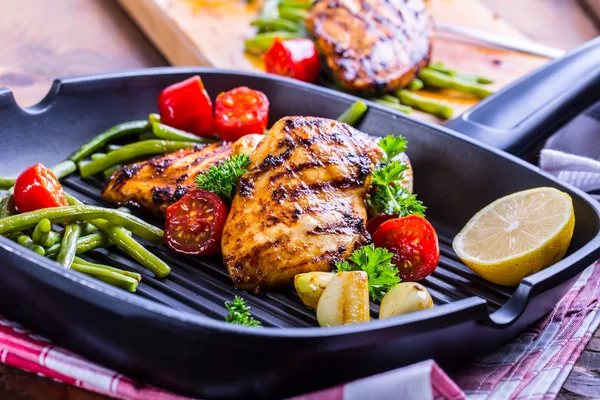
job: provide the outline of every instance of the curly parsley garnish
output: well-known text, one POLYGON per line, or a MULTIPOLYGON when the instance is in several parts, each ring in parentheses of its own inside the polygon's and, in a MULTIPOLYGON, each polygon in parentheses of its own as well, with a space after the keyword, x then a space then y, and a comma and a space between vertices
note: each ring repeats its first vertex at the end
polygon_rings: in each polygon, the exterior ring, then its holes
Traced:
POLYGON ((350 271, 365 271, 368 277, 369 291, 373 299, 381 301, 385 295, 387 291, 400 282, 400 278, 397 276, 398 272, 397 268, 391 261, 393 254, 384 248, 376 248, 371 244, 354 251, 347 260, 336 263, 337 272, 350 271))
POLYGON ((409 169, 405 164, 397 160, 391 160, 405 151, 408 143, 402 136, 389 135, 379 141, 379 145, 385 153, 381 160, 380 164, 373 173, 373 182, 367 202, 370 216, 375 216, 380 214, 397 215, 400 217, 416 214, 424 217, 426 208, 421 201, 417 200, 416 195, 411 195, 402 187, 401 182, 404 178, 404 173, 409 169))
POLYGON ((251 315, 249 311, 250 306, 247 306, 245 301, 241 297, 236 296, 233 302, 225 302, 225 306, 230 314, 226 318, 226 322, 242 325, 251 326, 261 327, 262 325, 259 321, 254 319, 251 315))
POLYGON ((230 204, 235 193, 240 177, 247 171, 247 167, 250 162, 248 154, 240 154, 228 158, 222 162, 209 168, 208 170, 200 174, 196 177, 196 181, 198 188, 210 191, 217 195, 228 204, 230 204))

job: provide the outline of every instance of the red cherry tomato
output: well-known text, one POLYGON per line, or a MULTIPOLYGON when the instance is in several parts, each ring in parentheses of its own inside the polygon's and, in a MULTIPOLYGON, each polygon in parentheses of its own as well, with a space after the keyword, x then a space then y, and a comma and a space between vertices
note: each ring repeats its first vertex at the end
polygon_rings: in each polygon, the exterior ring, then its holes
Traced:
POLYGON ((306 38, 298 38, 284 41, 279 38, 275 38, 273 46, 264 54, 266 72, 293 78, 303 81, 312 83, 316 83, 320 70, 320 60, 318 52, 314 42, 306 38))
POLYGON ((28 212, 40 209, 64 206, 68 205, 63 189, 53 172, 40 163, 29 167, 19 175, 15 182, 14 189, 14 198, 15 204, 19 212, 28 212))
POLYGON ((398 215, 397 215, 380 214, 370 219, 367 223, 366 228, 370 235, 372 236, 380 225, 389 220, 398 218, 398 215))
POLYGON ((165 241, 170 248, 176 252, 187 255, 212 255, 220 253, 223 228, 228 214, 227 205, 216 195, 209 191, 197 189, 189 192, 177 202, 168 207, 166 217, 166 224, 164 236, 165 241))
POLYGON ((222 140, 229 141, 235 141, 243 136, 250 134, 263 134, 267 126, 269 109, 269 101, 264 93, 244 87, 239 87, 229 91, 219 94, 216 100, 215 109, 215 130, 222 140))
POLYGON ((420 281, 432 273, 438 264, 440 256, 438 238, 435 229, 425 218, 415 215, 405 217, 389 220, 380 225, 373 236, 373 241, 376 247, 383 247, 394 254, 392 261, 398 268, 400 279, 407 281, 420 281))
POLYGON ((195 76, 188 79, 165 88, 160 94, 158 100, 159 111, 161 118, 161 122, 172 127, 196 134, 198 136, 209 136, 214 134, 213 125, 213 114, 212 103, 199 76, 195 76))

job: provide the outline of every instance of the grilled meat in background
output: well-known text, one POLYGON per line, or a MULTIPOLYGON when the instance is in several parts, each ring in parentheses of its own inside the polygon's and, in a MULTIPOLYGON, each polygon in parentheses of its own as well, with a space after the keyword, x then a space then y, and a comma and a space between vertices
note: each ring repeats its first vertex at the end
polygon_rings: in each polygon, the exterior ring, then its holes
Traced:
POLYGON ((198 174, 208 169, 216 163, 229 157, 233 146, 222 142, 208 145, 199 145, 193 148, 180 150, 157 158, 125 166, 113 174, 107 184, 102 194, 105 200, 114 204, 136 204, 158 216, 164 216, 167 207, 182 197, 190 189, 196 187, 195 180, 198 174))
POLYGON ((368 242, 368 234, 365 229, 366 215, 364 199, 370 185, 372 172, 382 153, 374 140, 358 130, 337 121, 312 117, 285 117, 277 122, 251 155, 248 171, 240 180, 223 233, 222 246, 224 262, 236 287, 251 290, 259 290, 265 287, 291 284, 294 276, 302 272, 331 270, 335 261, 346 259, 356 248, 368 242))
POLYGON ((427 65, 431 52, 433 37, 432 20, 423 0, 318 0, 306 20, 307 29, 314 36, 321 51, 338 84, 348 90, 370 93, 385 92, 404 87, 415 77, 419 70, 427 65))

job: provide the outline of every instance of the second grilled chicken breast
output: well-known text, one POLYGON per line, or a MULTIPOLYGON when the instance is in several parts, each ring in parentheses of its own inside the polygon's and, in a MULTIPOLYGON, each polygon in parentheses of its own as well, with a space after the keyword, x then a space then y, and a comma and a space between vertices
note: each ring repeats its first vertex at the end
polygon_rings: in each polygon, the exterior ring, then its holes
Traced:
POLYGON ((291 284, 295 275, 302 272, 331 270, 335 262, 347 258, 355 249, 368 242, 368 234, 365 229, 366 214, 364 199, 371 180, 371 174, 382 154, 375 142, 365 134, 345 124, 329 119, 309 117, 287 117, 278 121, 250 156, 248 171, 241 179, 223 232, 222 247, 225 265, 236 287, 257 291, 264 287, 291 284))
POLYGON ((415 76, 419 69, 427 64, 431 50, 432 37, 432 22, 423 0, 319 0, 313 7, 307 21, 307 29, 314 35, 327 63, 338 83, 346 89, 373 93, 393 90, 406 86, 415 76))

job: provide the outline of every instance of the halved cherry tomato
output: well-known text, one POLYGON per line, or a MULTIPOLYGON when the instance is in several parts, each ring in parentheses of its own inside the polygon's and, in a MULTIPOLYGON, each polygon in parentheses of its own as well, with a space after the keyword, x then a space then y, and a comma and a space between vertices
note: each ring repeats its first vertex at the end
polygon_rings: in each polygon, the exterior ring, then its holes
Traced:
POLYGON ((219 94, 216 100, 215 109, 215 130, 222 140, 229 141, 234 141, 248 134, 263 134, 267 126, 269 109, 269 101, 264 93, 244 87, 239 87, 229 91, 219 94))
POLYGON ((172 127, 193 133, 199 136, 209 136, 214 134, 213 123, 213 113, 212 102, 205 89, 202 80, 198 75, 167 87, 159 94, 158 103, 161 118, 161 122, 172 127))
POLYGON ((40 163, 29 167, 21 173, 15 181, 14 190, 14 198, 15 204, 19 212, 28 212, 40 209, 64 206, 68 205, 63 189, 53 172, 40 163))
POLYGON ((214 193, 204 190, 197 189, 189 192, 177 202, 168 207, 166 217, 166 224, 164 238, 168 246, 176 252, 187 255, 212 255, 220 253, 223 228, 228 214, 228 209, 224 202, 214 193))
POLYGON ((435 229, 425 218, 415 215, 405 217, 389 220, 380 225, 373 236, 373 241, 376 247, 383 247, 394 254, 392 261, 398 268, 400 279, 407 281, 420 281, 432 273, 438 264, 440 256, 438 238, 435 229))
POLYGON ((373 235, 380 225, 389 220, 398 218, 398 215, 380 214, 368 220, 366 227, 367 230, 371 236, 373 235))
POLYGON ((264 55, 266 72, 293 78, 303 81, 312 83, 316 82, 320 71, 320 60, 316 46, 312 40, 305 38, 297 38, 284 41, 280 38, 276 38, 271 48, 264 55))

